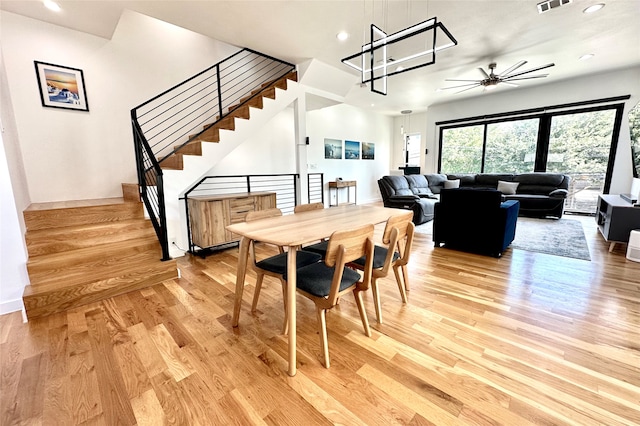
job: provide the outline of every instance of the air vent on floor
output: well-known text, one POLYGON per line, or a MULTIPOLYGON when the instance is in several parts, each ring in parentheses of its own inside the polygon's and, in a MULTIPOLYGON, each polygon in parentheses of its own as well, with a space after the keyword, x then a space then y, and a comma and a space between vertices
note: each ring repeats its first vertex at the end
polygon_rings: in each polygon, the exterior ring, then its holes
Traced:
POLYGON ((570 3, 574 0, 548 0, 537 4, 537 6, 539 13, 543 13, 555 8, 566 5, 570 3))

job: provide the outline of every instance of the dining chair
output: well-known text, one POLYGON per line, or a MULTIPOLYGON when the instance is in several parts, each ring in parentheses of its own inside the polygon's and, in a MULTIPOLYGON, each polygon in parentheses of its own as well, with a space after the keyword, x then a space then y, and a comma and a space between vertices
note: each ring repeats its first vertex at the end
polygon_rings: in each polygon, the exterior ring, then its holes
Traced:
MULTIPOLYGON (((372 279, 371 284, 377 321, 378 323, 382 324, 382 316, 380 298, 378 286, 378 279, 383 278, 387 276, 391 268, 393 269, 403 303, 407 303, 407 298, 406 291, 409 291, 409 283, 407 267, 410 258, 415 226, 411 220, 411 216, 403 215, 396 215, 389 218, 386 223, 382 238, 383 246, 376 245, 374 249, 372 279)), ((366 267, 366 259, 363 257, 349 263, 349 266, 357 269, 362 270, 366 267)))
MULTIPOLYGON (((316 253, 324 257, 326 253, 327 246, 328 240, 324 240, 317 243, 311 244, 304 247, 304 250, 311 252, 316 253)), ((319 202, 315 203, 305 204, 298 205, 294 207, 294 213, 302 213, 315 210, 324 209, 324 204, 319 202)))
POLYGON ((296 205, 294 208, 294 213, 300 213, 313 210, 324 209, 324 204, 320 202, 316 202, 318 203, 313 203, 296 205))
POLYGON ((327 252, 323 262, 311 264, 297 269, 297 291, 314 302, 316 307, 321 349, 325 367, 330 368, 326 321, 326 312, 337 304, 339 297, 349 292, 353 293, 366 336, 370 338, 371 334, 362 296, 362 292, 367 290, 371 283, 374 244, 373 239, 374 225, 367 225, 355 229, 334 232, 329 239, 327 252), (365 259, 362 276, 356 271, 345 266, 349 263, 362 257, 365 259))
MULTIPOLYGON (((278 247, 279 254, 259 260, 256 258, 255 247, 256 241, 252 241, 250 249, 250 266, 257 276, 251 311, 256 311, 263 281, 265 275, 274 277, 279 279, 282 285, 282 289, 285 313, 285 318, 283 328, 283 333, 287 334, 286 299, 286 282, 283 277, 287 269, 287 264, 288 254, 284 251, 282 247, 278 247)), ((245 219, 246 223, 267 218, 282 216, 281 210, 277 208, 268 209, 248 212, 245 219)), ((297 267, 301 267, 321 261, 322 257, 319 254, 305 251, 298 251, 296 258, 296 263, 297 267)))

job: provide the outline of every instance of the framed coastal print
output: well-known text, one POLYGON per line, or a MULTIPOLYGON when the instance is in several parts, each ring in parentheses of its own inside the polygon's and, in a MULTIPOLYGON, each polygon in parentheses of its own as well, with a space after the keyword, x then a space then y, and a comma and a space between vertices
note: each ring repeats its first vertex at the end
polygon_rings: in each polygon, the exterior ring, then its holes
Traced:
POLYGON ((360 159, 360 142, 354 141, 345 140, 345 159, 360 159))
POLYGON ((42 105, 46 107, 69 109, 85 111, 89 111, 83 74, 82 70, 69 67, 34 61, 42 105))
POLYGON ((363 160, 367 160, 367 159, 371 160, 375 159, 375 145, 376 144, 372 143, 363 142, 362 145, 362 158, 363 160))
POLYGON ((342 140, 340 140, 325 138, 324 141, 325 159, 342 159, 342 140))

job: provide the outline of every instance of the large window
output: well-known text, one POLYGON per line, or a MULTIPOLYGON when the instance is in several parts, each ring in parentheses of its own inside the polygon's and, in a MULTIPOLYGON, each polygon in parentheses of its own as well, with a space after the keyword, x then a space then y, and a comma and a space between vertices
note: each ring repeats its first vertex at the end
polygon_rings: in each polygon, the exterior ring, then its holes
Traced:
POLYGON ((449 129, 442 135, 441 151, 441 170, 445 170, 445 173, 479 173, 482 171, 483 139, 484 126, 470 126, 449 129))
POLYGON ((518 117, 510 117, 506 114, 496 117, 478 119, 460 120, 454 124, 440 127, 440 146, 439 173, 506 173, 551 172, 564 173, 573 177, 565 210, 574 212, 595 213, 598 193, 608 192, 623 104, 615 104, 563 111, 523 114, 517 111, 518 117))
POLYGON ((485 162, 484 173, 518 173, 533 172, 534 168, 536 152, 536 144, 538 137, 538 119, 529 119, 495 123, 487 125, 487 134, 485 152, 485 162))

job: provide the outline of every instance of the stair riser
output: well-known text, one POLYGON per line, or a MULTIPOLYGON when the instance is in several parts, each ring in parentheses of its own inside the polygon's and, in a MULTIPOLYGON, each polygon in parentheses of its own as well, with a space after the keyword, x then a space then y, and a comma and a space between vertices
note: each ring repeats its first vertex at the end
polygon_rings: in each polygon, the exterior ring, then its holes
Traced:
POLYGON ((140 264, 140 268, 147 268, 150 255, 154 264, 161 259, 161 251, 156 240, 155 244, 151 243, 132 247, 125 252, 113 253, 107 253, 103 256, 89 255, 75 258, 71 252, 66 262, 59 261, 59 257, 51 260, 47 259, 34 265, 28 264, 31 286, 35 288, 42 289, 60 286, 78 285, 88 280, 96 280, 118 275, 133 264, 140 264), (51 266, 46 269, 44 265, 51 266))
POLYGON ((155 237, 155 231, 148 221, 139 221, 133 222, 122 221, 122 224, 116 221, 106 225, 88 225, 58 229, 51 229, 27 232, 25 238, 30 259, 40 256, 92 247, 135 239, 155 237))
POLYGON ((177 278, 177 273, 175 261, 163 262, 164 268, 148 269, 143 269, 137 274, 86 283, 81 285, 38 294, 30 294, 31 289, 27 285, 23 299, 28 319, 32 319, 64 311, 126 293, 131 291, 138 290, 152 286, 166 280, 177 278))
POLYGON ((45 210, 25 210, 24 215, 25 223, 28 231, 56 228, 70 226, 75 226, 99 223, 105 223, 133 219, 140 219, 144 218, 143 210, 140 203, 123 203, 113 205, 76 208, 45 210))

